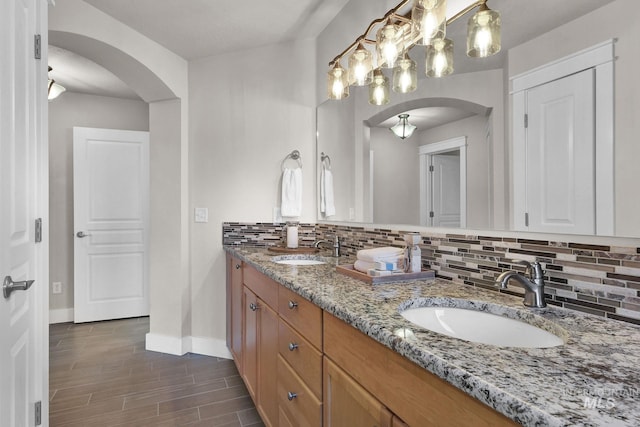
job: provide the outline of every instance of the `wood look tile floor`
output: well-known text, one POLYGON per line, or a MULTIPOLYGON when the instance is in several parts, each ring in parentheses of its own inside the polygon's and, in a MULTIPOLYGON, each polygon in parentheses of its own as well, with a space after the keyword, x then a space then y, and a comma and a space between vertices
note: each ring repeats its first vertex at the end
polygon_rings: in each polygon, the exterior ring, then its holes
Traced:
POLYGON ((50 426, 78 427, 83 426, 233 426, 242 427, 263 425, 233 362, 229 360, 193 354, 174 356, 145 350, 145 335, 149 330, 149 318, 139 318, 80 324, 65 323, 50 325, 50 426))

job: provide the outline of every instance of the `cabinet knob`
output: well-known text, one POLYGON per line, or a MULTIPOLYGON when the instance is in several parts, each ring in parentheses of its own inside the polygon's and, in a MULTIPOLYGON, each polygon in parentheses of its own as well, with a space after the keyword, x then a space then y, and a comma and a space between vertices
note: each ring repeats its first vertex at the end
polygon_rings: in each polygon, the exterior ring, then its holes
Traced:
POLYGON ((298 305, 297 303, 293 301, 289 301, 288 304, 289 309, 295 309, 298 305))
POLYGON ((250 302, 249 307, 252 311, 256 311, 259 308, 257 304, 253 303, 251 303, 250 302))
POLYGON ((240 264, 236 264, 235 267, 236 269, 240 269, 241 267, 241 265, 240 264))
POLYGON ((293 343, 289 343, 288 347, 290 351, 293 351, 298 348, 298 344, 293 343))
POLYGON ((288 391, 287 396, 288 400, 291 401, 297 397, 297 393, 289 392, 288 391))

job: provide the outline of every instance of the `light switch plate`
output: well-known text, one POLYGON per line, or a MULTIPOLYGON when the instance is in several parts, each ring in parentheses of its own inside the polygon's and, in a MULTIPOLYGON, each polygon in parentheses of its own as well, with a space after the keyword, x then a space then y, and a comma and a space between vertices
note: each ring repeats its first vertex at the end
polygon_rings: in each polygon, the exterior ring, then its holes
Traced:
POLYGON ((194 221, 197 223, 207 223, 208 221, 208 208, 195 208, 194 215, 194 221))

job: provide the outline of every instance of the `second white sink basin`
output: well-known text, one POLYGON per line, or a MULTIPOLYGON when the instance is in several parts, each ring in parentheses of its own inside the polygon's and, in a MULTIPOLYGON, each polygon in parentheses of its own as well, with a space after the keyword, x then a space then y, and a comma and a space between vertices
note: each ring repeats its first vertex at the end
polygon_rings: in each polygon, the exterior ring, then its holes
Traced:
POLYGON ((452 307, 427 306, 429 307, 410 308, 400 313, 405 319, 423 328, 452 337, 468 341, 504 347, 535 348, 548 348, 565 344, 563 339, 543 329, 518 320, 482 311, 452 307))
POLYGON ((271 261, 278 264, 301 266, 319 265, 327 263, 322 259, 306 255, 285 255, 283 256, 278 256, 271 258, 271 261))

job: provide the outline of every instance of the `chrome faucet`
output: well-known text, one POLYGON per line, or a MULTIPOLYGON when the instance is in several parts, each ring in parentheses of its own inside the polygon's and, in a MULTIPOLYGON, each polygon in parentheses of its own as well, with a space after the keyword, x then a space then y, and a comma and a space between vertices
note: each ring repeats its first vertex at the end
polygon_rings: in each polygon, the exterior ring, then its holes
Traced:
POLYGON ((319 240, 314 243, 314 248, 319 248, 323 245, 331 245, 324 248, 328 249, 332 249, 333 251, 333 256, 336 257, 340 257, 340 253, 341 245, 339 240, 339 236, 335 235, 333 241, 329 240, 319 240))
POLYGON ((524 275, 514 270, 504 272, 497 277, 496 284, 500 285, 500 289, 506 289, 508 281, 512 279, 523 285, 525 290, 524 303, 525 306, 535 308, 543 308, 547 306, 544 297, 544 273, 541 264, 538 262, 529 263, 528 261, 518 260, 517 263, 525 265, 526 269, 524 275))

